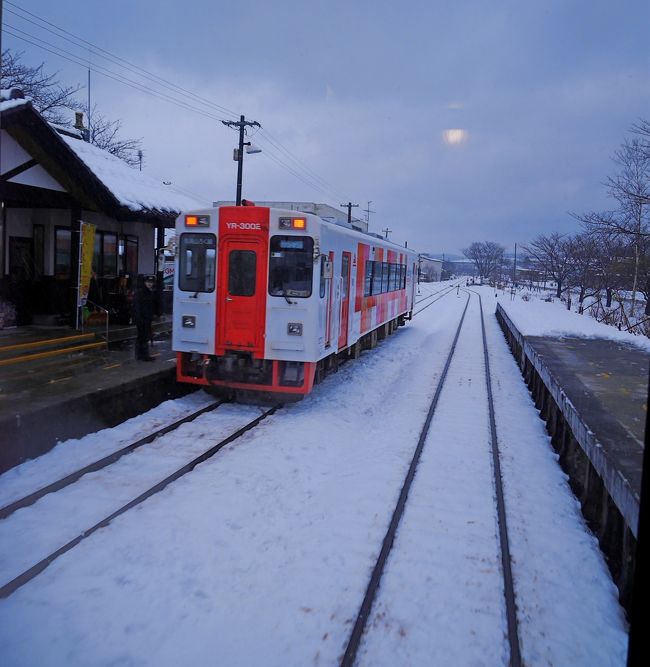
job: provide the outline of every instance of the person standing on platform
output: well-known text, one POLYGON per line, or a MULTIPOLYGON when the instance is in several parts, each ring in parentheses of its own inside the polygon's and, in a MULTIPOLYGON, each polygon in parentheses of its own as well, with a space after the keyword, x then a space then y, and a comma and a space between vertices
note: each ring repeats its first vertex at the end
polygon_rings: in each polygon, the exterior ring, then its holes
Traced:
POLYGON ((155 289, 155 277, 151 275, 138 276, 134 300, 133 314, 135 323, 137 328, 137 335, 135 351, 135 356, 137 360, 144 361, 155 361, 154 357, 150 355, 149 346, 149 342, 152 336, 152 320, 157 314, 157 309, 155 289))

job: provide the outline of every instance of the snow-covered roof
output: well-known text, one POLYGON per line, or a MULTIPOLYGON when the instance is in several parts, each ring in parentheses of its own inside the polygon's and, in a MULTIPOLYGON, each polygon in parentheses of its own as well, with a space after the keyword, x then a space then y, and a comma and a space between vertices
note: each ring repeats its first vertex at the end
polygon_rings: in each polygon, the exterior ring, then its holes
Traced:
POLYGON ((25 105, 29 103, 29 101, 25 99, 4 99, 4 98, 0 100, 0 112, 8 110, 12 108, 25 105))
POLYGON ((14 87, 15 88, 0 89, 0 111, 4 111, 15 107, 27 104, 29 100, 25 99, 23 92, 19 89, 14 87))
POLYGON ((122 205, 133 211, 148 210, 170 213, 196 208, 204 203, 180 193, 152 177, 134 169, 122 160, 99 148, 84 141, 61 134, 61 137, 80 159, 106 187, 122 205))

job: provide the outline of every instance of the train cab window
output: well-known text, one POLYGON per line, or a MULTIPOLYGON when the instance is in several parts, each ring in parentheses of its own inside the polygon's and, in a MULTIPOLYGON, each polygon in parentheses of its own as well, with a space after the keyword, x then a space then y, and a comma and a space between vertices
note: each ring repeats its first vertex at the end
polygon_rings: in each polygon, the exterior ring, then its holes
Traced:
POLYGON ((309 237, 276 235, 271 238, 270 245, 269 272, 269 295, 276 296, 306 298, 311 296, 312 290, 313 266, 313 239, 309 237))
POLYGON ((213 292, 215 288, 216 260, 216 236, 212 234, 182 234, 180 238, 179 251, 179 290, 198 293, 203 292, 213 292))
POLYGON ((257 254, 253 251, 247 250, 233 250, 229 253, 228 280, 228 291, 231 296, 252 296, 255 292, 255 286, 257 274, 256 267, 257 254))

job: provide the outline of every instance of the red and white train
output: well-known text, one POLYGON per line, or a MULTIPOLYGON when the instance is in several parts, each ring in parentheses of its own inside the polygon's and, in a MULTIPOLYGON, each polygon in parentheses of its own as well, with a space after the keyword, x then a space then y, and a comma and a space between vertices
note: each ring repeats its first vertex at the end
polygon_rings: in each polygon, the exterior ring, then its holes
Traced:
POLYGON ((358 357, 363 347, 374 347, 377 341, 412 317, 417 271, 417 253, 381 238, 321 219, 317 215, 251 205, 203 209, 182 214, 176 221, 177 249, 174 284, 173 349, 177 354, 177 381, 218 389, 226 393, 248 390, 296 399, 310 392, 314 383, 346 356, 358 357))

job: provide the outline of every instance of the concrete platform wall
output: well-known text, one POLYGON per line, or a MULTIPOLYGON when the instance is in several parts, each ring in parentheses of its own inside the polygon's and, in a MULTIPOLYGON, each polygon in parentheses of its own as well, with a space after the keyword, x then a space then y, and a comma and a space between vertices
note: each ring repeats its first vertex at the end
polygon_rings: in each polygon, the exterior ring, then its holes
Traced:
POLYGON ((595 435, 584 422, 557 380, 549 371, 533 347, 517 329, 502 307, 498 304, 496 316, 543 419, 563 470, 568 474, 571 487, 581 505, 583 514, 598 540, 618 589, 622 606, 629 609, 634 578, 636 544, 639 512, 639 500, 627 482, 617 471, 616 463, 608 459, 595 435))
POLYGON ((176 381, 174 368, 167 368, 143 378, 136 378, 103 390, 90 392, 82 398, 72 398, 39 410, 6 415, 0 421, 0 473, 27 460, 41 455, 53 448, 58 442, 71 438, 79 438, 96 431, 115 426, 156 406, 166 400, 179 397, 191 390, 188 385, 179 385, 176 381))

